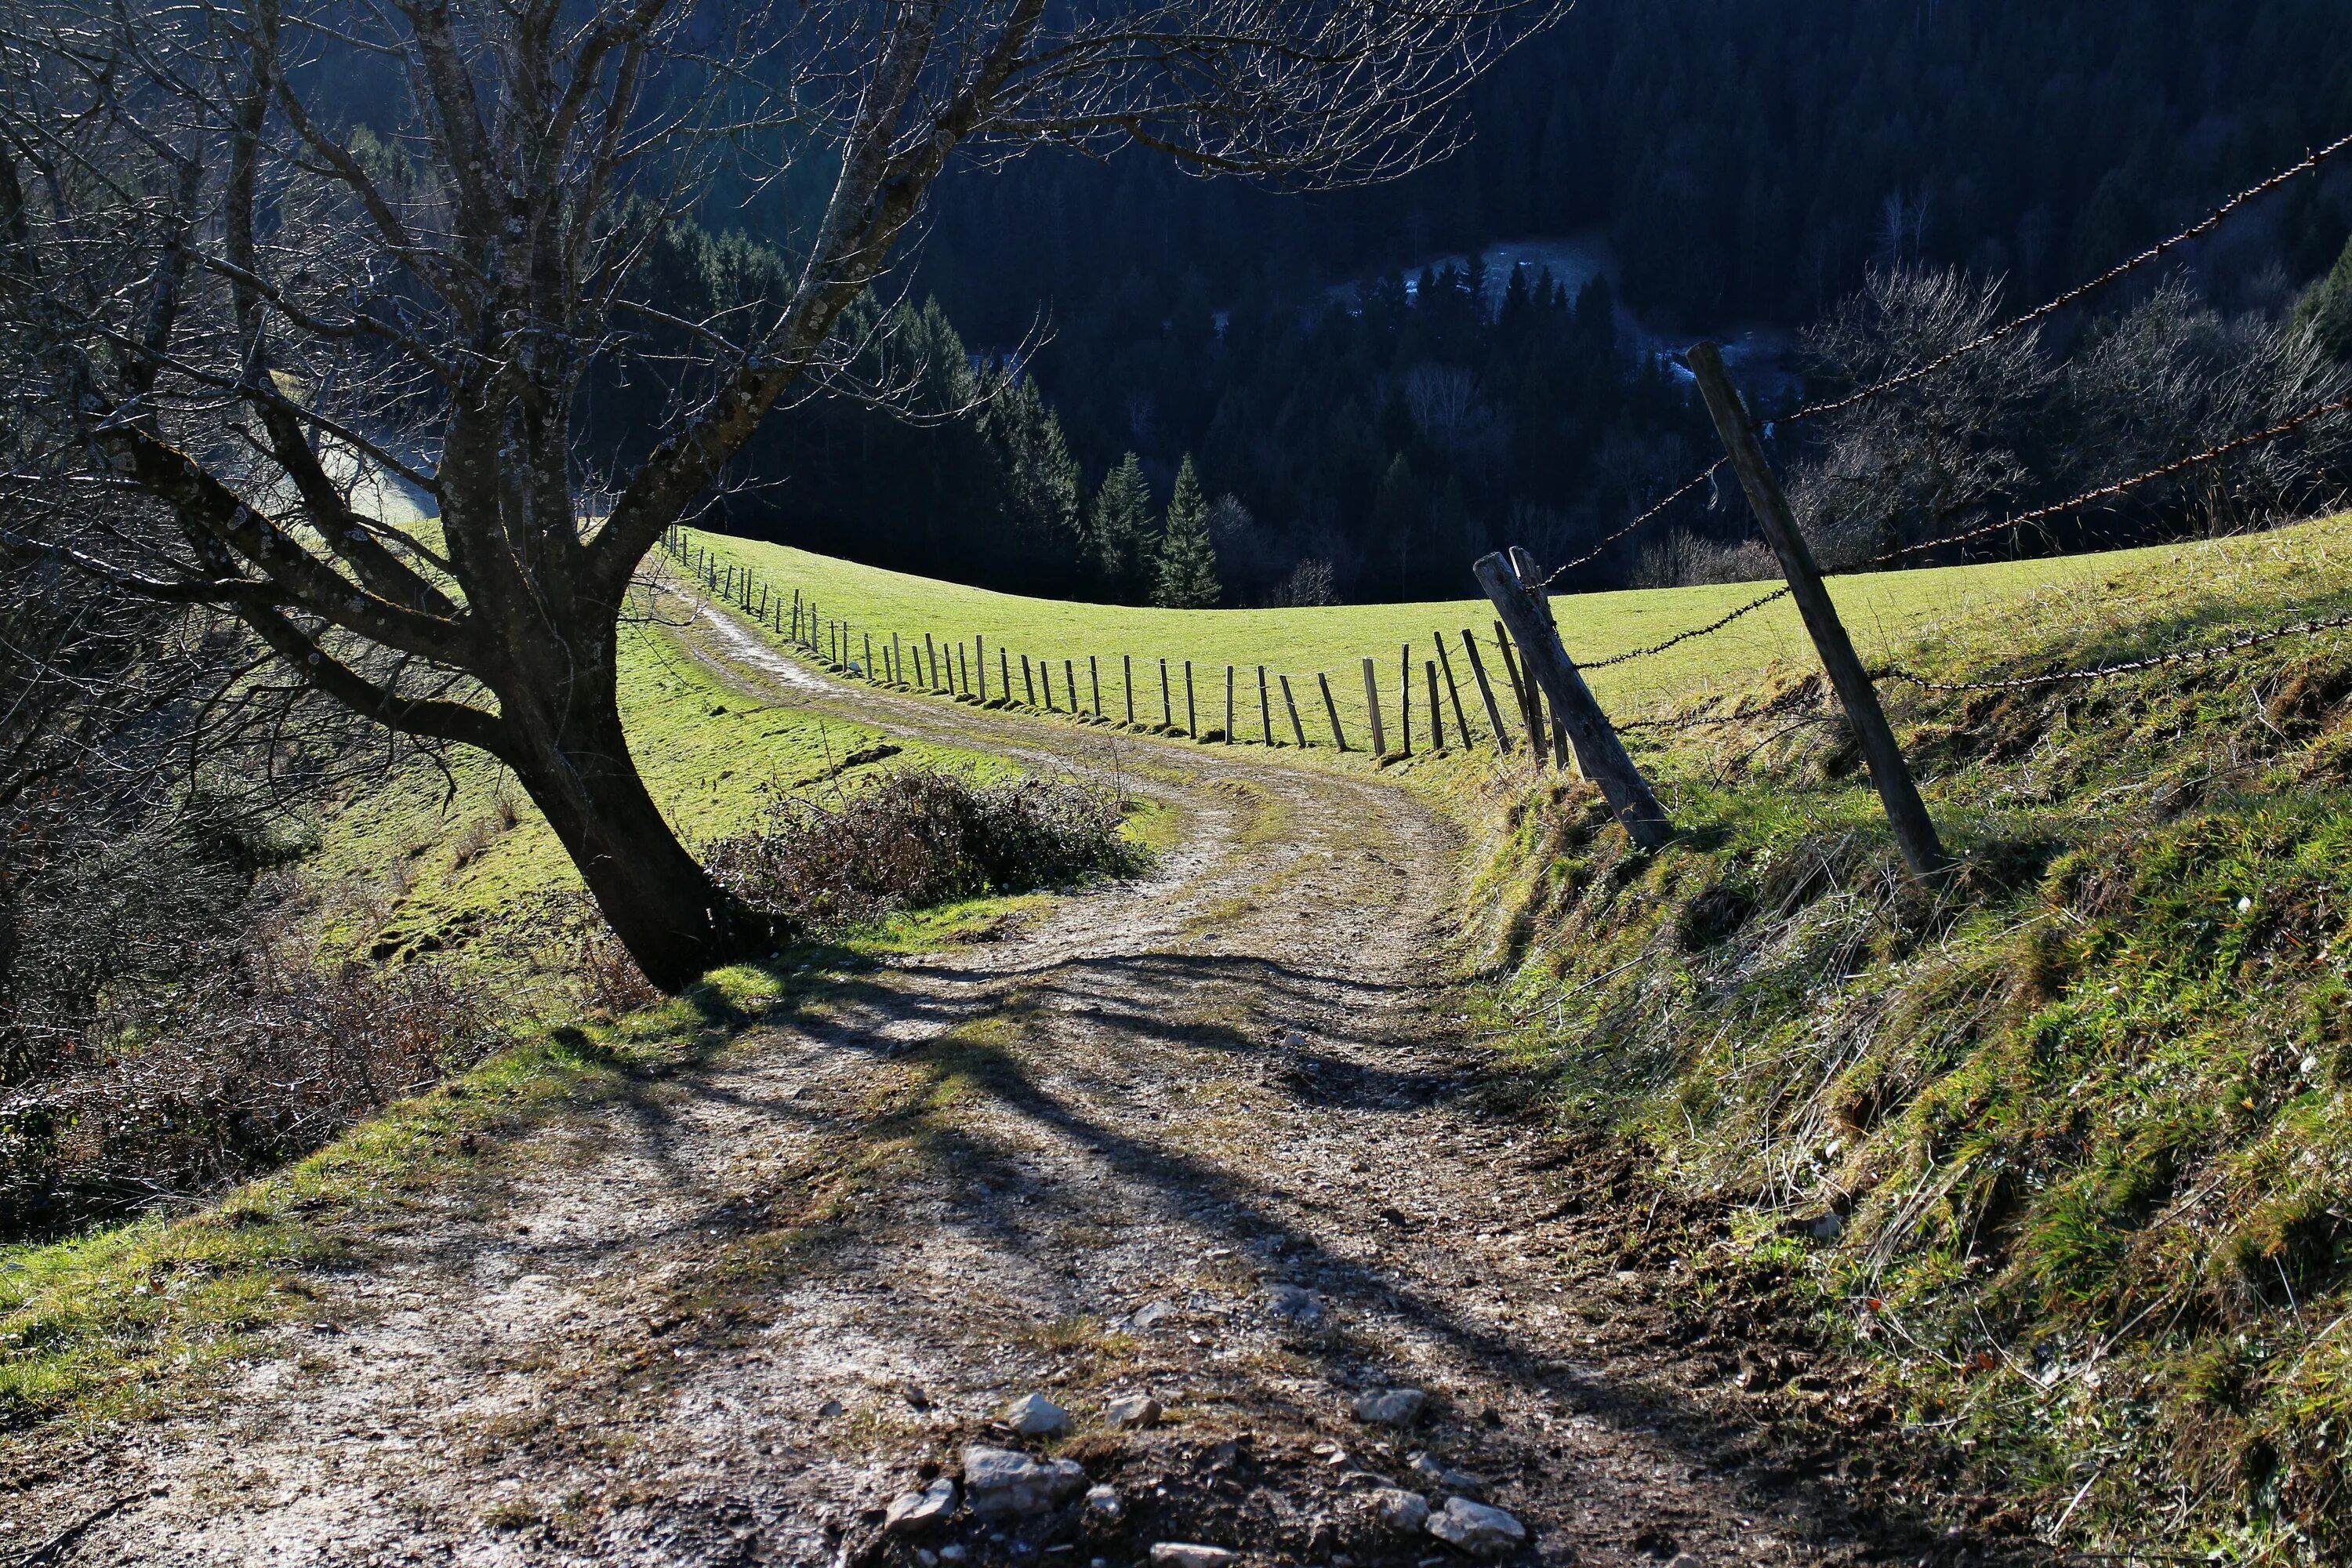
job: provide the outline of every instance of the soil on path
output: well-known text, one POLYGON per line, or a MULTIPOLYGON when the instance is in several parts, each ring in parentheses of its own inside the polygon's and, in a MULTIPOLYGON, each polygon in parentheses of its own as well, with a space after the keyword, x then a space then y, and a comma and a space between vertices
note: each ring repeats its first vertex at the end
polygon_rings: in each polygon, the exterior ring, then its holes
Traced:
MULTIPOLYGON (((34 1500, 43 1527, 115 1505, 47 1560, 79 1564, 916 1563, 1134 1564, 1162 1541, 1209 1542, 1267 1563, 1426 1563, 1448 1549, 1376 1517, 1380 1488, 1486 1499, 1525 1524, 1518 1562, 1851 1562, 1882 1555, 1789 1474, 1768 1475, 1724 1401, 1732 1367, 1675 1347, 1638 1282, 1580 1247, 1572 1166, 1496 1102, 1430 962, 1461 846, 1455 831, 1402 791, 1371 779, 1285 768, 1213 746, 1142 744, 1142 784, 1182 814, 1181 840, 1147 880, 1076 894, 989 940, 859 973, 772 1019, 745 1021, 713 1064, 551 1132, 502 1191, 457 1195, 404 1233, 372 1237, 365 1267, 315 1279, 332 1319, 223 1400, 137 1433, 34 1500), (974 1441, 1061 1453, 1118 1495, 1118 1521, 1079 1500, 1016 1523, 956 1516, 921 1534, 884 1534, 885 1506, 960 1464, 974 1441), (1072 1411, 1075 1436, 1043 1446, 995 1425, 1007 1401, 1034 1392, 1072 1411), (1358 1420, 1359 1396, 1401 1386, 1423 1391, 1426 1407, 1404 1428, 1358 1420), (1148 1429, 1109 1430, 1105 1405, 1130 1393, 1153 1396, 1164 1414, 1148 1429)), ((693 646, 747 690, 961 744, 1040 754, 1083 745, 1088 733, 810 678, 757 643, 698 624, 693 646)))

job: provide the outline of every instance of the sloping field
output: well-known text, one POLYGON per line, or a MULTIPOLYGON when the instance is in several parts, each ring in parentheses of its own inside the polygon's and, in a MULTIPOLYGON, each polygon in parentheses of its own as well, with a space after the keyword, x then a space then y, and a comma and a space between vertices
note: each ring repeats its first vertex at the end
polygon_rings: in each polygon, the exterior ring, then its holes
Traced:
MULTIPOLYGON (((1257 734, 1253 666, 1291 674, 1311 742, 1328 740, 1312 676, 1326 672, 1354 744, 1365 725, 1360 659, 1373 658, 1385 708, 1393 703, 1402 644, 1413 643, 1416 712, 1424 701, 1420 670, 1435 635, 1444 635, 1473 724, 1486 731, 1458 637, 1464 627, 1476 632, 1509 721, 1507 685, 1493 657, 1493 615, 1484 600, 1251 610, 1169 610, 1044 600, 957 585, 723 534, 689 533, 691 546, 751 573, 771 595, 801 593, 824 619, 848 621, 861 636, 986 643, 992 696, 998 678, 996 648, 1021 655, 1049 660, 1062 702, 1061 661, 1074 659, 1084 701, 1088 655, 1100 660, 1106 711, 1118 717, 1120 656, 1136 658, 1139 719, 1159 718, 1158 658, 1176 666, 1174 700, 1181 724, 1181 661, 1194 660, 1202 729, 1222 725, 1223 666, 1239 667, 1237 728, 1243 739, 1257 734)), ((2336 518, 2262 536, 2041 560, 1867 574, 1835 581, 1832 590, 1864 658, 1876 658, 1959 622, 2040 601, 2034 616, 2063 618, 2114 581, 2159 581, 2189 593, 2242 573, 2251 560, 2304 559, 2315 569, 2341 552, 2345 521, 2336 518)), ((1623 714, 1753 679, 1780 660, 1811 668, 1812 656, 1793 607, 1784 599, 1659 655, 1592 672, 1592 685, 1604 704, 1623 714)), ((1553 603, 1570 653, 1587 665, 1708 625, 1771 589, 1771 583, 1565 595, 1553 603)), ((1287 729, 1276 689, 1274 724, 1278 741, 1287 729)))

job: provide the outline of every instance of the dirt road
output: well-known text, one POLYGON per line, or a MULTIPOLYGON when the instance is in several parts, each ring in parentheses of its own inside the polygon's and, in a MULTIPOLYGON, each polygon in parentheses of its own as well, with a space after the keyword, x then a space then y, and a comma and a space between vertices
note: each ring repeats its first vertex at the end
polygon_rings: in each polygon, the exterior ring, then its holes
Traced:
MULTIPOLYGON (((1455 831, 1392 786, 1259 763, 1219 748, 1147 745, 1150 783, 1183 816, 1182 842, 1147 881, 1070 896, 1020 930, 852 976, 786 1016, 745 1022, 714 1065, 552 1133, 506 1190, 453 1199, 353 1271, 316 1279, 332 1319, 223 1402, 134 1435, 39 1509, 48 1521, 119 1502, 48 1560, 80 1564, 917 1563, 1134 1563, 1168 1541, 1235 1548, 1249 1562, 1349 1564, 1462 1560, 1433 1535, 1381 1519, 1383 1488, 1493 1504, 1526 1531, 1516 1562, 1852 1562, 1878 1556, 1730 1462, 1744 1436, 1674 1391, 1683 1352, 1661 1344, 1637 1282, 1596 1271, 1562 1203, 1559 1156, 1488 1101, 1476 1053, 1427 963, 1461 848, 1455 831), (957 1479, 975 1442, 1074 1458, 1096 1499, 989 1522, 962 1509, 922 1531, 885 1535, 882 1510, 940 1474, 957 1479), (1034 1393, 1071 1411, 1074 1436, 1042 1443, 993 1426, 1008 1402, 1034 1393), (1360 1398, 1417 1389, 1423 1407, 1403 1426, 1359 1419, 1360 1398), (1115 1431, 1105 1407, 1127 1394, 1158 1401, 1155 1425, 1115 1431)), ((779 676, 757 644, 700 626, 698 646, 748 689, 966 744, 1051 750, 1061 732, 1004 716, 779 676)))

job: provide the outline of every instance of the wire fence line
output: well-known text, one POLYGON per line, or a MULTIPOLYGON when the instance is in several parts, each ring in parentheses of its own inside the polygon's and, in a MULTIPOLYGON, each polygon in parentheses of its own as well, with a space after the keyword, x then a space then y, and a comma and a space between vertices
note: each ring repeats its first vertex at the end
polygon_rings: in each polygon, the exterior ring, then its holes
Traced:
MULTIPOLYGON (((2308 153, 2304 159, 2233 195, 2201 220, 2090 279, 1931 360, 1837 398, 1806 405, 1775 421, 1780 425, 1792 425, 1847 411, 1915 384, 2040 322, 2045 321, 2212 232, 2246 205, 2318 169, 2352 147, 2352 133, 2308 153)), ((1567 573, 1597 561, 1620 543, 1658 520, 1697 489, 1713 481, 1725 465, 1719 458, 1665 494, 1590 550, 1553 568, 1540 586, 1549 590, 1567 573)), ((1842 570, 1859 570, 1918 552, 1981 538, 2039 517, 2053 516, 2116 491, 2105 489, 2000 525, 1988 526, 1954 538, 1918 544, 1842 570)), ((2238 443, 2126 483, 2137 485, 2284 433, 2282 429, 2238 443)), ((2288 426, 2290 429, 2338 407, 2332 405, 2288 426)))
POLYGON ((1929 679, 1899 666, 1885 666, 1874 672, 1875 679, 1901 682, 1926 689, 1942 692, 1971 692, 2018 689, 2103 679, 2167 667, 2207 662, 2287 638, 2352 627, 2352 613, 2331 617, 2312 620, 2247 635, 2222 644, 2174 651, 2106 665, 2017 677, 1963 681, 1947 681, 1929 679))
POLYGON ((1753 612, 1790 595, 1792 589, 1783 584, 1736 608, 1714 622, 1684 631, 1657 643, 1580 665, 1580 668, 1587 672, 1608 668, 1662 654, 1675 647, 1722 630, 1753 612))
POLYGON ((2104 273, 1930 361, 1833 400, 1805 405, 1781 417, 1779 423, 1792 424, 1832 415, 1878 398, 1932 375, 2030 327, 2053 317, 2214 230, 2248 204, 2317 169, 2352 146, 2351 133, 2230 197, 2206 217, 2104 273))
POLYGON ((1284 671, 1275 666, 1131 654, 1044 656, 1021 650, 988 629, 945 638, 932 632, 883 631, 824 613, 812 595, 772 582, 698 542, 681 527, 664 538, 663 548, 709 596, 734 608, 788 645, 836 670, 883 686, 1207 742, 1372 752, 1383 759, 1490 744, 1506 755, 1516 751, 1515 727, 1505 715, 1525 710, 1522 663, 1498 624, 1492 639, 1509 689, 1499 692, 1475 631, 1461 628, 1459 647, 1449 651, 1444 634, 1433 634, 1428 648, 1402 644, 1393 689, 1380 679, 1388 657, 1361 658, 1362 701, 1350 700, 1358 671, 1342 669, 1339 695, 1332 689, 1333 670, 1284 671), (1465 655, 1475 689, 1465 697, 1454 654, 1465 655), (1307 685, 1306 712, 1293 679, 1307 685))

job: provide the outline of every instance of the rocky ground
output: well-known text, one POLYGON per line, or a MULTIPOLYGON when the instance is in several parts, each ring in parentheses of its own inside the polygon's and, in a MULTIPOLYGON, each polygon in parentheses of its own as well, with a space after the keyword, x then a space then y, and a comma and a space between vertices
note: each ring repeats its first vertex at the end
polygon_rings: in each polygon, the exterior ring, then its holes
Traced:
MULTIPOLYGON (((405 1232, 371 1237, 364 1266, 314 1279, 329 1314, 222 1400, 106 1442, 37 1488, 14 1543, 58 1542, 41 1561, 77 1563, 1153 1563, 1433 1564, 1482 1555, 1553 1563, 1945 1561, 1969 1549, 1925 1530, 1855 1523, 1843 1482, 1765 1429, 1754 1353, 1666 1303, 1684 1259, 1621 1250, 1627 1175, 1548 1140, 1491 1081, 1431 958, 1462 847, 1455 830, 1394 786, 1271 765, 1221 748, 1128 742, 1139 783, 1181 813, 1182 840, 1147 880, 1078 893, 982 941, 861 972, 769 1020, 712 1019, 732 1040, 703 1068, 550 1133, 496 1190, 459 1193, 405 1232)), ((1085 744, 1086 733, 813 679, 727 626, 699 626, 697 647, 749 690, 838 708, 891 730, 1036 753, 1085 744)))

